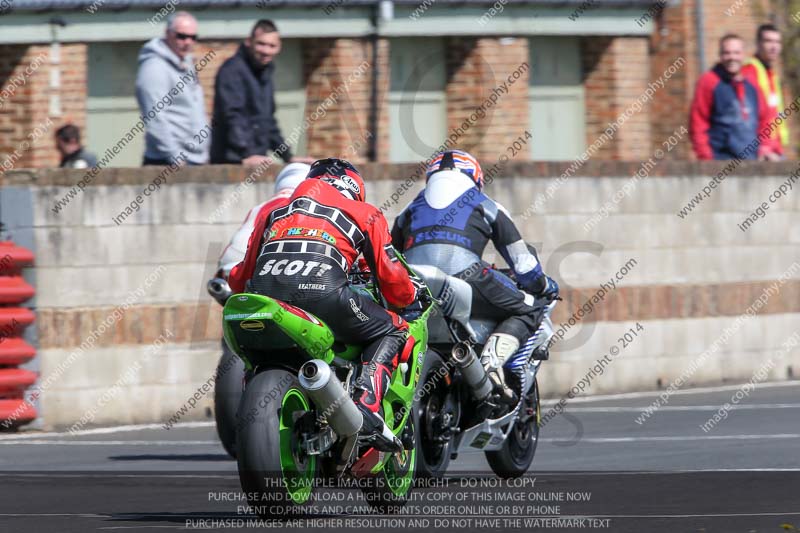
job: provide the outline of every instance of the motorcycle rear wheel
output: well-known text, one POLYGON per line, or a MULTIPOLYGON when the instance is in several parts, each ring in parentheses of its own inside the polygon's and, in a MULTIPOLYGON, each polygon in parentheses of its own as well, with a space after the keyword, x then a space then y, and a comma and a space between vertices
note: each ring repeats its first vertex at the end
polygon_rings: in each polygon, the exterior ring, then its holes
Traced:
POLYGON ((499 451, 485 451, 486 458, 491 468, 496 475, 504 479, 520 477, 527 472, 533 460, 538 443, 539 429, 540 400, 539 395, 538 382, 534 381, 533 387, 526 397, 522 407, 524 417, 524 410, 533 407, 533 415, 517 421, 499 451))
POLYGON ((452 439, 441 443, 438 429, 451 392, 450 384, 443 377, 445 373, 445 365, 441 357, 436 352, 430 351, 426 354, 421 375, 417 389, 419 392, 413 406, 413 414, 416 430, 416 445, 418 449, 416 469, 418 478, 440 478, 446 473, 451 457, 452 439))
POLYGON ((298 415, 311 409, 309 401, 300 387, 296 376, 284 370, 270 369, 255 375, 246 386, 239 406, 236 441, 238 445, 238 468, 241 486, 255 512, 265 518, 292 516, 293 508, 305 504, 310 500, 317 472, 317 459, 302 452, 299 445, 295 425, 298 415))
POLYGON ((237 456, 236 437, 236 413, 242 394, 242 381, 245 369, 243 361, 231 351, 223 340, 222 344, 223 353, 218 364, 215 384, 214 399, 216 430, 219 438, 225 450, 234 460, 237 456))

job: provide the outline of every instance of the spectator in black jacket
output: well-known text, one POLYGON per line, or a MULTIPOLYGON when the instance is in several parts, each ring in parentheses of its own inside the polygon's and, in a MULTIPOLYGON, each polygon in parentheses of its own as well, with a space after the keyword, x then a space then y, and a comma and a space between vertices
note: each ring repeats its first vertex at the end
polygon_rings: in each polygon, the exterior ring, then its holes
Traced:
POLYGON ((285 143, 275 118, 274 86, 272 77, 274 69, 273 59, 281 52, 281 40, 275 24, 271 20, 262 19, 255 24, 250 35, 239 48, 236 54, 223 64, 216 75, 211 154, 211 162, 215 164, 232 164, 259 165, 268 161, 267 150, 275 150, 285 162, 296 161, 305 161, 305 158, 294 158, 285 143))
POLYGON ((57 130, 55 134, 56 145, 61 157, 60 168, 89 168, 97 165, 97 161, 95 155, 85 150, 81 143, 80 132, 77 126, 70 124, 66 124, 57 130))

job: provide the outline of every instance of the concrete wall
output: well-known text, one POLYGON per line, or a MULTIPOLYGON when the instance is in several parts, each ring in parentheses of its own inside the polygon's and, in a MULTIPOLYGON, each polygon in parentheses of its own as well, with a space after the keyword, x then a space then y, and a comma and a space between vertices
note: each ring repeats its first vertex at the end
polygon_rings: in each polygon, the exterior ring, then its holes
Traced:
MULTIPOLYGON (((682 218, 676 214, 722 167, 715 164, 662 162, 636 183, 630 180, 640 165, 624 163, 588 163, 566 180, 555 180, 567 167, 562 164, 509 164, 487 187, 487 192, 511 210, 527 240, 537 244, 545 270, 562 284, 565 300, 559 304, 556 322, 568 325, 570 317, 621 269, 628 271, 589 311, 585 306, 544 367, 540 381, 546 396, 561 396, 580 381, 614 345, 620 352, 587 379, 586 393, 657 389, 683 376, 682 385, 747 381, 769 360, 768 380, 788 379, 800 370, 800 350, 783 351, 780 344, 796 331, 800 310, 800 197, 794 189, 771 205, 766 215, 744 233, 736 226, 796 170, 794 164, 744 165, 712 191, 695 210, 682 218), (638 321, 644 329, 625 349, 618 339, 638 321), (609 216, 587 223, 607 201, 613 207, 609 216), (755 316, 737 319, 749 306, 755 316)), ((270 196, 275 168, 257 177, 238 167, 188 168, 166 177, 168 183, 144 198, 140 210, 118 225, 112 221, 158 174, 159 168, 105 170, 56 213, 53 206, 84 176, 80 171, 14 171, 1 178, 0 206, 8 237, 31 235, 37 256, 35 273, 42 421, 44 427, 166 421, 212 376, 219 352, 219 308, 205 293, 204 284, 216 268, 216 257, 250 207, 270 196)), ((414 195, 421 185, 405 181, 416 172, 413 165, 365 165, 369 200, 379 206, 386 203, 390 220, 414 195)), ((207 393, 181 420, 208 418, 213 396, 207 393)))

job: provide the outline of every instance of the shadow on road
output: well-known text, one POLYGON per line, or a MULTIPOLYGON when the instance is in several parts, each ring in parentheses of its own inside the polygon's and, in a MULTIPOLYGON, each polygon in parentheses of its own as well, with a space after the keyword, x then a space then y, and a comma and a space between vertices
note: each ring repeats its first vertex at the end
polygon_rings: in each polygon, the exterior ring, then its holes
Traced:
POLYGON ((231 461, 230 455, 225 454, 138 454, 136 455, 129 455, 109 456, 108 459, 115 461, 146 461, 150 460, 169 461, 231 461))

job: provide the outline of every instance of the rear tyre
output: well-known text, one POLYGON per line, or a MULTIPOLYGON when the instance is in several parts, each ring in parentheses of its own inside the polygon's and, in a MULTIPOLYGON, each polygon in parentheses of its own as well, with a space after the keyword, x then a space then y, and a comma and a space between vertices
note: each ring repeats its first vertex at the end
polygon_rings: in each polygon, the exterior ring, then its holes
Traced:
POLYGON ((426 354, 413 408, 413 418, 416 428, 417 458, 416 462, 417 478, 441 478, 445 473, 450 463, 452 439, 442 439, 441 429, 443 425, 448 425, 452 417, 457 416, 455 400, 452 396, 452 390, 446 377, 447 369, 441 357, 435 352, 429 350, 426 354))
POLYGON ((488 463, 495 474, 502 478, 518 478, 527 472, 533 460, 538 443, 540 406, 538 382, 534 381, 533 387, 523 400, 520 416, 500 450, 485 452, 488 463), (532 414, 527 413, 527 409, 532 409, 532 414))
POLYGON ((240 405, 237 432, 239 476, 243 492, 247 495, 248 501, 258 515, 266 518, 292 516, 294 507, 307 503, 310 499, 317 470, 317 457, 307 455, 300 449, 295 421, 304 413, 310 410, 310 403, 300 387, 295 375, 284 370, 272 369, 256 374, 246 386, 240 405))
POLYGON ((227 453, 233 458, 237 458, 236 437, 236 415, 242 394, 243 378, 245 370, 244 363, 236 354, 231 351, 223 339, 222 345, 223 353, 217 367, 214 398, 216 428, 218 436, 227 453))

